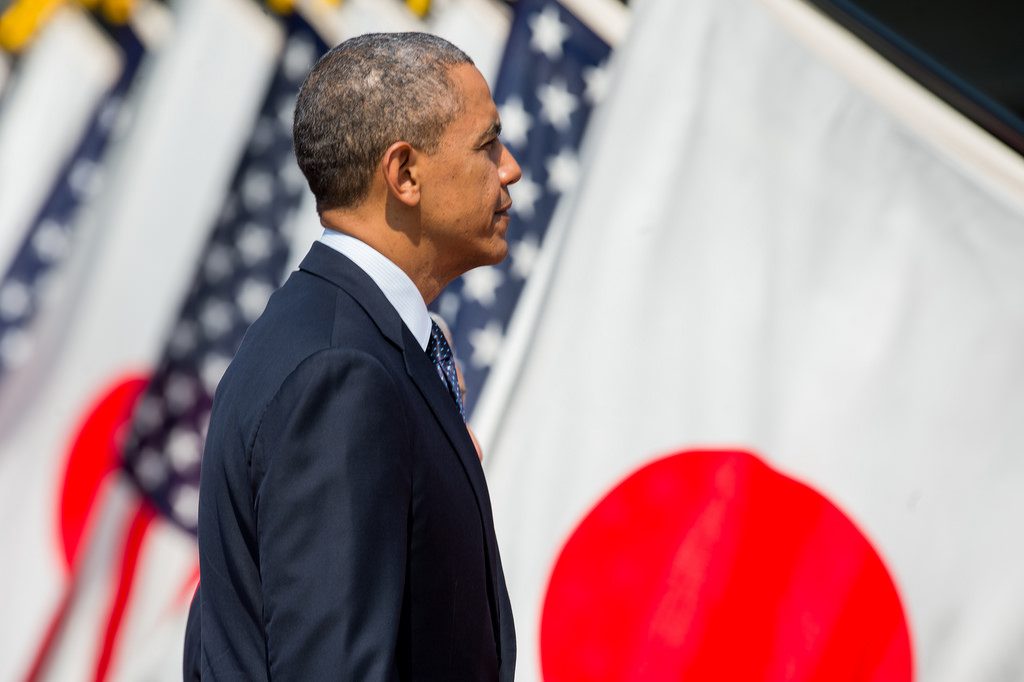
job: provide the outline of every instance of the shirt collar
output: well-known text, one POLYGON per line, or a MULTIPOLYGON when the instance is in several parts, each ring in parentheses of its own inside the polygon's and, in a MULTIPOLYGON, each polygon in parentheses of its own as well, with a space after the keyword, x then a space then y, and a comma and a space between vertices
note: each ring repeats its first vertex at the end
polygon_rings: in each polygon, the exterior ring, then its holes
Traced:
POLYGON ((430 337, 432 325, 425 303, 419 291, 405 272, 385 256, 365 243, 349 235, 327 228, 320 239, 321 242, 349 258, 375 282, 417 340, 422 349, 426 349, 430 337))

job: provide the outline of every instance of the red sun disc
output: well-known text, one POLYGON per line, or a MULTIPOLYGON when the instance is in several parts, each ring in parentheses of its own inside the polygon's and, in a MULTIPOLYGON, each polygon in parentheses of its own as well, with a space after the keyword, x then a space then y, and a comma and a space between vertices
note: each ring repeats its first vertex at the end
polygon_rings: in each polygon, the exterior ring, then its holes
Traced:
POLYGON ((553 569, 542 613, 541 656, 544 679, 550 682, 597 680, 780 681, 906 681, 913 679, 908 627, 897 591, 880 557, 860 531, 834 504, 812 489, 777 472, 749 453, 736 451, 688 451, 665 457, 630 475, 597 504, 568 540, 553 569))

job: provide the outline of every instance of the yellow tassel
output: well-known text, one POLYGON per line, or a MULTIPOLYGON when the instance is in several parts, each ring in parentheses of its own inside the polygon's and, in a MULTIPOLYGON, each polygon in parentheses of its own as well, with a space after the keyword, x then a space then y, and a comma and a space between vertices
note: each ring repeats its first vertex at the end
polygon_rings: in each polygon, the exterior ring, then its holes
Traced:
POLYGON ((266 0, 266 3, 269 9, 274 12, 283 15, 292 13, 295 5, 295 0, 266 0))
POLYGON ((104 0, 102 10, 104 18, 111 23, 120 25, 128 22, 131 18, 138 0, 104 0))
POLYGON ((406 0, 406 4, 409 9, 419 17, 422 18, 428 14, 430 10, 431 0, 406 0))
POLYGON ((64 0, 15 0, 0 16, 0 48, 11 53, 21 52, 46 23, 64 0))

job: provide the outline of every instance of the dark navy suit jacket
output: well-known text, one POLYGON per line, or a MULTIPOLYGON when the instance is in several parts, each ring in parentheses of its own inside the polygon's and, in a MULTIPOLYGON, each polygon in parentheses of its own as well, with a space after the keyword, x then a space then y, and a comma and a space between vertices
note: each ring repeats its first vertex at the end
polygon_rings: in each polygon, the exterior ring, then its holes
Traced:
POLYGON ((217 391, 202 465, 199 520, 201 619, 191 619, 187 640, 201 640, 202 677, 217 680, 512 680, 515 661, 515 641, 511 610, 498 554, 487 487, 475 450, 453 401, 426 354, 373 281, 349 259, 317 242, 289 280, 272 296, 262 317, 251 327, 217 391))

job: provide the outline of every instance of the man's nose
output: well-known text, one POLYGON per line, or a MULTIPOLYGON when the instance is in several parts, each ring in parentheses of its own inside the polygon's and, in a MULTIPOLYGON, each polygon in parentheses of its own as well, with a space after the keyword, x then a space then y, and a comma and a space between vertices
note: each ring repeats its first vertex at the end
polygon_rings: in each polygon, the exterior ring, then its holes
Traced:
POLYGON ((522 176, 521 168, 509 149, 502 143, 502 150, 499 165, 499 178, 503 186, 513 184, 519 181, 522 176))

